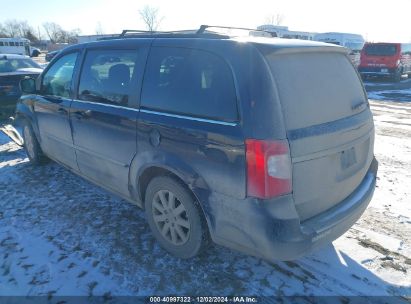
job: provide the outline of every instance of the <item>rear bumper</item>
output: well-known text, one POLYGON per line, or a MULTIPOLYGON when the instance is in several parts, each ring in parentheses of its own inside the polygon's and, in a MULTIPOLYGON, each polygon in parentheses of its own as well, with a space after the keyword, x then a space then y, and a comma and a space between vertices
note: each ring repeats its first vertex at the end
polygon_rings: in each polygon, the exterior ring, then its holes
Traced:
MULTIPOLYGON (((215 219, 212 235, 215 242, 240 251, 272 261, 281 260, 294 260, 320 246, 331 242, 346 232, 361 216, 371 200, 375 187, 378 166, 378 162, 374 159, 364 179, 354 192, 339 204, 328 210, 301 223, 290 195, 273 201, 265 201, 253 200, 247 201, 248 208, 243 206, 244 202, 237 202, 237 220, 226 219, 223 223, 219 222, 219 218, 215 219)), ((229 218, 228 208, 225 213, 229 218)))
POLYGON ((368 77, 392 77, 397 73, 398 69, 396 68, 383 68, 363 67, 359 67, 358 70, 361 76, 368 77))

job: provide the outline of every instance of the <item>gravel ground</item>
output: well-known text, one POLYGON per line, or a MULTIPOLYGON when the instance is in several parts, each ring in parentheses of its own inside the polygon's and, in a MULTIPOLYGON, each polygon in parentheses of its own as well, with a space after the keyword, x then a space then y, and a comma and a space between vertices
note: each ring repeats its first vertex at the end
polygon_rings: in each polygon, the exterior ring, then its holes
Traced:
POLYGON ((411 124, 409 119, 411 112, 411 103, 403 103, 372 101, 371 106, 376 120, 376 155, 380 163, 380 169, 375 196, 362 218, 344 235, 330 245, 308 256, 293 262, 270 263, 214 245, 202 256, 189 260, 177 260, 160 248, 153 238, 145 221, 143 211, 80 178, 53 162, 40 167, 30 166, 23 150, 0 132, 0 295, 45 295, 52 300, 54 296, 75 295, 98 295, 106 297, 125 295, 266 295, 271 296, 296 295, 317 296, 328 295, 337 296, 342 303, 346 303, 349 296, 368 296, 370 304, 382 300, 370 296, 389 296, 401 302, 411 298, 411 124))

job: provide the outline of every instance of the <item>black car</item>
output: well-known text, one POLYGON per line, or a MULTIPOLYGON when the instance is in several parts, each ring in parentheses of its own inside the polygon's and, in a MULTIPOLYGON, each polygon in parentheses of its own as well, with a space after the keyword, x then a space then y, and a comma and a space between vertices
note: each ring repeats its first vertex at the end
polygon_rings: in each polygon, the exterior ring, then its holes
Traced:
POLYGON ((28 76, 35 78, 44 70, 35 62, 27 56, 12 54, 0 54, 0 117, 4 118, 14 112, 17 101, 21 95, 21 91, 19 85, 20 80, 28 76))
POLYGON ((45 60, 48 62, 50 62, 60 51, 61 50, 57 50, 55 51, 47 52, 45 56, 45 60))
POLYGON ((348 58, 346 49, 328 44, 270 38, 233 37, 200 31, 194 34, 133 35, 111 40, 75 45, 61 51, 37 80, 23 80, 21 84, 27 95, 21 98, 17 108, 17 119, 22 123, 26 151, 31 162, 36 165, 49 157, 87 179, 144 208, 153 234, 164 248, 178 257, 187 258, 195 256, 205 248, 211 239, 216 243, 271 260, 288 260, 296 258, 321 244, 331 242, 351 227, 361 215, 371 199, 375 186, 377 167, 373 152, 374 126, 366 95, 358 74, 348 58))

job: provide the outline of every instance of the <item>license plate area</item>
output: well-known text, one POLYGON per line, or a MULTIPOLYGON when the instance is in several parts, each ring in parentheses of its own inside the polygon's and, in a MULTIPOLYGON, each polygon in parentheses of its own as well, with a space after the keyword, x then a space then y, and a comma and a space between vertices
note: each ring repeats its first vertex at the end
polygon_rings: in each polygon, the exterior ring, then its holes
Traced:
POLYGON ((341 152, 340 160, 341 164, 341 168, 344 170, 349 168, 355 164, 357 163, 356 155, 354 147, 350 148, 341 152))

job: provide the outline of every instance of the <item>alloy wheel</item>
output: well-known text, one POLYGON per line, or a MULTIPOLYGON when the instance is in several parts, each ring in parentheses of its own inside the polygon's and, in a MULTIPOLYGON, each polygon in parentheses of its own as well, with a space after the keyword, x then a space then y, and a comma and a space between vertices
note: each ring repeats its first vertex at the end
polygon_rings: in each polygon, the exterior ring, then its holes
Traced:
POLYGON ((190 223, 186 209, 182 203, 178 199, 173 192, 165 190, 160 190, 154 196, 152 204, 152 208, 153 218, 158 230, 165 239, 174 245, 183 245, 188 241, 190 234, 190 223))

